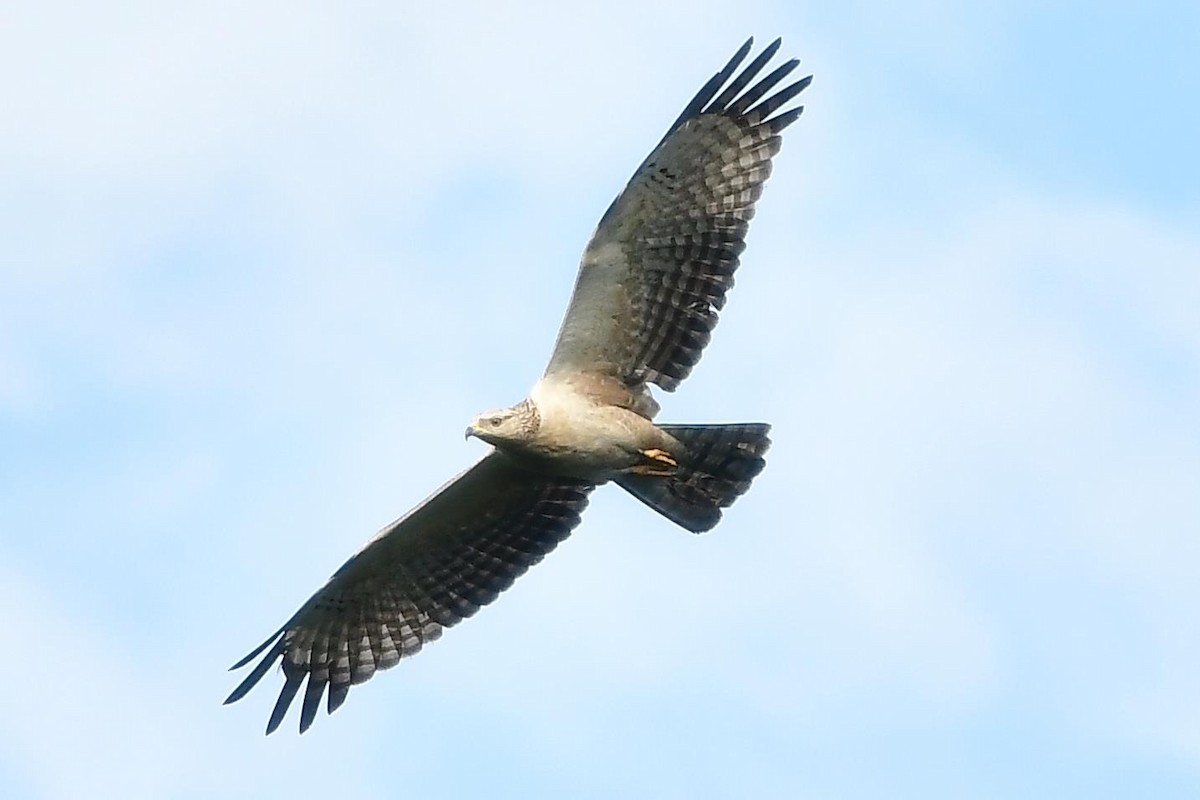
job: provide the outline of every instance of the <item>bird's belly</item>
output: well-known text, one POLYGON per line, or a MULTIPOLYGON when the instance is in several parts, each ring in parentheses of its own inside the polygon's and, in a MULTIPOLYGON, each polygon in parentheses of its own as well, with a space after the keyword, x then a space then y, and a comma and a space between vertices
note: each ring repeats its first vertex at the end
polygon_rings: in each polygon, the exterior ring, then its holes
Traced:
POLYGON ((544 415, 538 436, 512 455, 538 471, 600 483, 610 480, 642 461, 641 451, 647 448, 645 428, 654 431, 652 423, 623 409, 589 406, 576 408, 562 415, 544 415))

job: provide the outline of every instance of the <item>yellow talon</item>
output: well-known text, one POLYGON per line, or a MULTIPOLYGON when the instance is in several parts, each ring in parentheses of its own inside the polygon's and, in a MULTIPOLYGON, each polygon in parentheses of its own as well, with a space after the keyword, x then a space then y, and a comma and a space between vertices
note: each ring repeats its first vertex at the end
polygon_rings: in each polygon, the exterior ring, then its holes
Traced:
POLYGON ((678 467, 677 461, 671 457, 669 453, 660 449, 655 448, 649 450, 643 451, 643 455, 650 459, 664 463, 672 467, 678 467))
POLYGON ((678 466, 678 462, 667 452, 660 449, 655 448, 642 451, 642 455, 651 463, 640 464, 633 467, 628 470, 635 474, 654 476, 666 476, 674 474, 678 466))

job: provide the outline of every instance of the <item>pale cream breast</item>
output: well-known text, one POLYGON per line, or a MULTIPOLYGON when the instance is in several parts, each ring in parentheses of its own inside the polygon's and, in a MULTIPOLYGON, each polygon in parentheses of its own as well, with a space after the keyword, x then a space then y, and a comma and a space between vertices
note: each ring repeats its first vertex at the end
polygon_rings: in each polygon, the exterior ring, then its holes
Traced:
POLYGON ((560 460, 565 470, 578 475, 606 479, 611 478, 641 460, 640 452, 658 444, 661 435, 651 422, 636 413, 618 405, 604 405, 593 395, 579 391, 580 383, 560 376, 546 376, 530 391, 530 398, 537 407, 541 422, 535 446, 548 456, 560 460))

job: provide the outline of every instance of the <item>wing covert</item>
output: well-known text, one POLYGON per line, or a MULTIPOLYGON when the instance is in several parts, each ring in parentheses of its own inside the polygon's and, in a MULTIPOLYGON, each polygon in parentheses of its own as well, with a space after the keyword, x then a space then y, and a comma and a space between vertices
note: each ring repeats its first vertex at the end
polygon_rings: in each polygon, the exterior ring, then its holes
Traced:
POLYGON ((700 359, 730 289, 754 209, 782 141, 779 134, 799 116, 804 107, 781 110, 812 80, 810 75, 771 93, 800 63, 791 59, 754 83, 781 45, 777 39, 740 72, 736 71, 751 50, 752 38, 702 87, 603 216, 584 253, 574 291, 546 373, 591 372, 618 378, 630 387, 652 382, 669 391, 675 389, 700 359))
POLYGON ((556 547, 578 523, 593 486, 585 482, 536 475, 519 468, 501 453, 492 452, 399 520, 383 529, 329 579, 280 630, 231 669, 242 668, 261 655, 261 660, 224 702, 237 702, 256 685, 278 659, 285 679, 267 727, 268 734, 276 730, 307 677, 300 719, 301 734, 311 725, 327 688, 329 714, 343 704, 350 687, 414 654, 448 628, 492 601, 518 577, 556 547))

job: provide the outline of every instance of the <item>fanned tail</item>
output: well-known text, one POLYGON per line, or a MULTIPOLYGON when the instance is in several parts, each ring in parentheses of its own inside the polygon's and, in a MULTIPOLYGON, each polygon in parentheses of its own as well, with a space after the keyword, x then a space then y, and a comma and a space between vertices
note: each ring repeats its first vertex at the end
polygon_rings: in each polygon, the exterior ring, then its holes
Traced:
POLYGON ((764 454, 770 446, 769 425, 762 423, 689 425, 665 425, 660 427, 683 444, 688 451, 679 460, 680 467, 669 476, 629 474, 620 476, 616 482, 640 500, 687 530, 698 533, 712 529, 722 517, 722 511, 748 490, 753 480, 765 466, 764 454))

